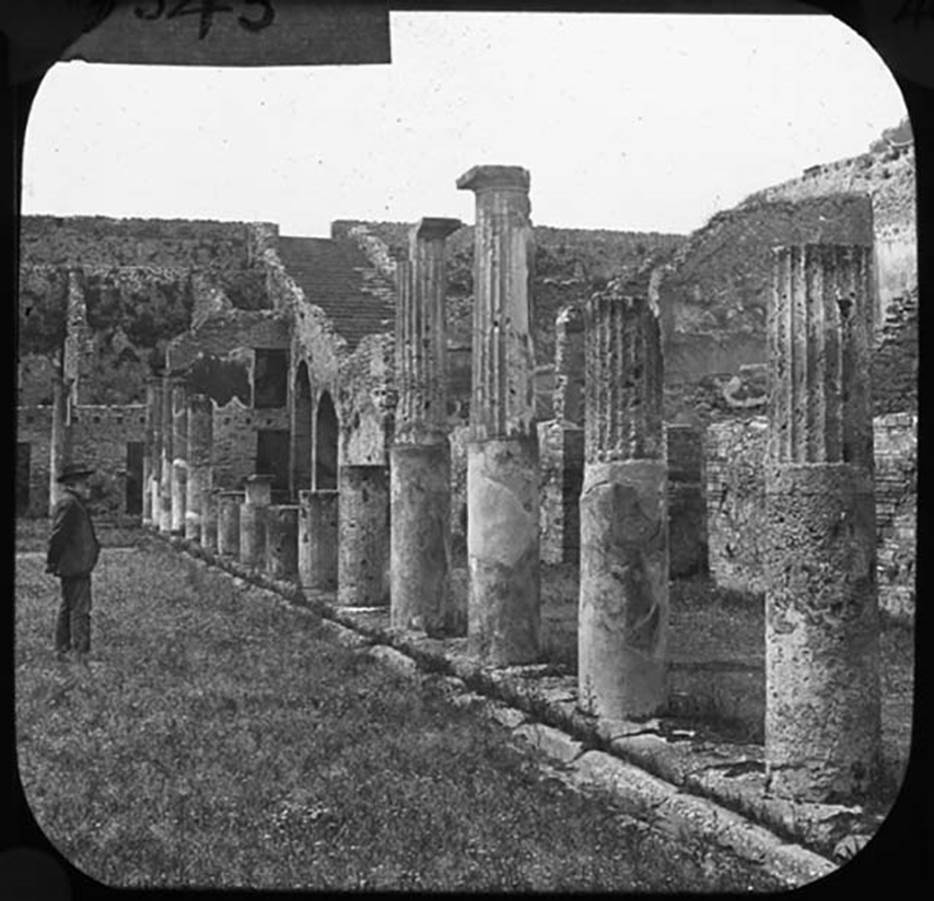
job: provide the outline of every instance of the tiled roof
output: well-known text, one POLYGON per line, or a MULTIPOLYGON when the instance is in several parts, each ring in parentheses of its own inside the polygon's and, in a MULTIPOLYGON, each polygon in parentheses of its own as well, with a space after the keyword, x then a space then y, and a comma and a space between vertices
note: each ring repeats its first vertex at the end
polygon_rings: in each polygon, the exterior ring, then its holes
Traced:
POLYGON ((353 350, 365 335, 393 330, 394 307, 391 301, 393 287, 387 279, 375 273, 363 252, 349 243, 332 239, 280 236, 278 243, 279 255, 287 272, 303 290, 308 301, 322 308, 332 320, 336 330, 348 341, 348 350, 353 350))

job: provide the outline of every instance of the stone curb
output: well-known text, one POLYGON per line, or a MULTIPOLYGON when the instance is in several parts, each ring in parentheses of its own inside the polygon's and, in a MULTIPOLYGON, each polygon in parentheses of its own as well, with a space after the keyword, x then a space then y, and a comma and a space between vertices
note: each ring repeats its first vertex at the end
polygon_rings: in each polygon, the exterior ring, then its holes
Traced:
POLYGON ((204 550, 195 542, 154 532, 154 536, 205 563, 281 598, 283 602, 319 616, 321 628, 343 646, 360 650, 409 678, 437 678, 455 706, 481 705, 482 712, 505 727, 514 737, 560 764, 571 783, 606 790, 651 821, 654 827, 678 837, 694 836, 709 841, 759 865, 789 887, 797 887, 836 871, 838 864, 819 853, 853 837, 853 828, 862 812, 860 808, 797 803, 764 797, 754 781, 744 785, 728 775, 731 769, 761 766, 762 748, 745 745, 725 763, 722 755, 683 751, 662 734, 658 718, 640 722, 594 720, 577 711, 566 687, 539 688, 531 680, 547 678, 552 667, 544 664, 496 670, 473 661, 465 653, 444 649, 439 642, 366 622, 351 608, 337 608, 327 601, 333 593, 302 590, 292 582, 271 579, 265 573, 204 550))

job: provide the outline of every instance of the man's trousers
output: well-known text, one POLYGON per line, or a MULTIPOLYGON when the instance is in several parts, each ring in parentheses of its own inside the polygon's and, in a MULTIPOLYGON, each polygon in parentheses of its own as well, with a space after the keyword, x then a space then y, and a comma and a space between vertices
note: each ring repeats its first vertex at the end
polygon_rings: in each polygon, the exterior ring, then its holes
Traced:
POLYGON ((55 628, 55 649, 59 652, 65 652, 72 649, 81 653, 89 653, 90 646, 91 576, 61 577, 62 599, 55 628))

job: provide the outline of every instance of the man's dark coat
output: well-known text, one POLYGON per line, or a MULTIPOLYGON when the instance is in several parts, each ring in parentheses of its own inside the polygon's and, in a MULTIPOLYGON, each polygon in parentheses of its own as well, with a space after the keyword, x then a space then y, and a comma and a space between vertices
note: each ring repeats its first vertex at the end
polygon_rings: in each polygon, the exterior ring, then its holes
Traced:
POLYGON ((82 500, 74 493, 67 491, 62 499, 55 505, 47 559, 47 570, 62 578, 70 578, 89 575, 98 561, 100 549, 89 514, 82 500))

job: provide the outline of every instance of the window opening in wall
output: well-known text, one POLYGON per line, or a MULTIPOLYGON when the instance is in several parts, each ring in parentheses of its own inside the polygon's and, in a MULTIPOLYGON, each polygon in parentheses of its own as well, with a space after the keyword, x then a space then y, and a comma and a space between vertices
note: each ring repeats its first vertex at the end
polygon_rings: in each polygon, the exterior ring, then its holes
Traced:
POLYGON ((255 472, 259 474, 268 474, 273 476, 272 489, 278 491, 288 491, 289 451, 290 434, 288 430, 265 429, 257 431, 257 445, 255 467, 255 472))
POLYGON ((254 372, 254 408, 261 409, 287 406, 288 354, 286 350, 278 349, 257 349, 253 350, 255 355, 254 372))
POLYGON ((128 442, 126 446, 125 510, 128 515, 139 515, 142 511, 143 465, 144 442, 128 442))
POLYGON ((31 469, 31 445, 27 442, 18 442, 16 452, 15 497, 15 516, 24 516, 28 512, 30 497, 29 488, 31 469))

